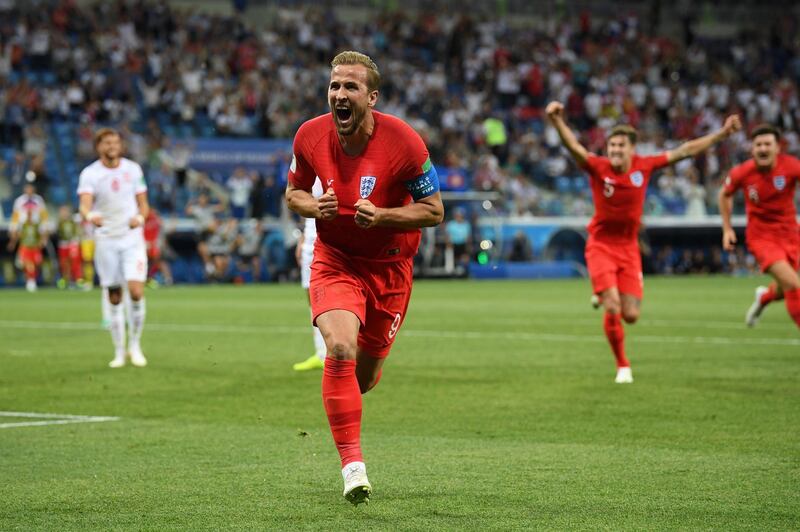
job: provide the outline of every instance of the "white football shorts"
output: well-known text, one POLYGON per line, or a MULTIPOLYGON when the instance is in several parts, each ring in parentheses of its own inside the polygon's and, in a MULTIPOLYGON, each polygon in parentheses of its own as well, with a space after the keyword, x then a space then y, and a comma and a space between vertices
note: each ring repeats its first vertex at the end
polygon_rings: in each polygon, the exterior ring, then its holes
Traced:
POLYGON ((122 238, 97 238, 94 261, 101 285, 103 288, 122 286, 129 281, 137 281, 142 282, 146 281, 148 268, 145 242, 141 232, 131 232, 122 238))

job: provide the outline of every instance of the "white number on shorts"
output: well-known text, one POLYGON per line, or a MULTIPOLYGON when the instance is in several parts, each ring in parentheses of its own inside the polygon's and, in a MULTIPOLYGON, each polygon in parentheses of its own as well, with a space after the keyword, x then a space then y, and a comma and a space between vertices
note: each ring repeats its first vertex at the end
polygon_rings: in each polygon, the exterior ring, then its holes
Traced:
POLYGON ((400 325, 402 318, 400 313, 397 313, 394 320, 393 321, 388 334, 389 338, 394 338, 395 334, 396 335, 400 325))

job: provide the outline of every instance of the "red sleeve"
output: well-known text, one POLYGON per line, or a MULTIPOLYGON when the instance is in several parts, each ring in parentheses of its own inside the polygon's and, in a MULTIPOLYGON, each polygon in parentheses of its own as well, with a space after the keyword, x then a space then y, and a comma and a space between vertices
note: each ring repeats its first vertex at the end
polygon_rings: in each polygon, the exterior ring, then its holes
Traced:
POLYGON ((316 177, 316 173, 310 163, 307 154, 305 129, 301 127, 296 134, 293 145, 293 154, 288 173, 288 182, 296 188, 308 191, 311 191, 316 177))
POLYGON ((414 130, 409 127, 407 132, 403 134, 403 145, 404 149, 400 151, 401 158, 398 161, 397 177, 402 180, 409 180, 418 177, 427 171, 423 168, 429 160, 429 152, 423 140, 414 130))
POLYGON ((592 174, 596 173, 597 169, 598 162, 601 158, 591 152, 587 156, 585 161, 583 165, 581 165, 583 169, 585 169, 588 173, 592 174))
POLYGON ((604 158, 596 155, 592 153, 589 153, 586 158, 585 162, 581 167, 588 173, 590 181, 594 179, 601 179, 601 175, 603 172, 603 162, 604 158))
POLYGON ((744 173, 741 164, 731 169, 728 175, 724 181, 723 187, 726 194, 731 195, 735 193, 741 187, 741 183, 744 173))
POLYGON ((662 167, 669 165, 669 161, 668 156, 666 151, 657 155, 649 156, 642 158, 643 162, 653 171, 662 167))

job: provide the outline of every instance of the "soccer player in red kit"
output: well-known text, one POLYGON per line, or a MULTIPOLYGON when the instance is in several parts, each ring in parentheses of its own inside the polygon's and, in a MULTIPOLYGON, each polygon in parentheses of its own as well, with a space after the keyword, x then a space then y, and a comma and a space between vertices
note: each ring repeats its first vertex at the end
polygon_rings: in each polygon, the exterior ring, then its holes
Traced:
POLYGON ((311 270, 310 292, 313 317, 325 340, 327 354, 322 380, 322 396, 333 437, 341 459, 345 498, 356 505, 369 500, 371 490, 360 446, 362 396, 379 382, 384 361, 404 319, 411 294, 413 262, 421 237, 420 228, 440 224, 444 215, 437 175, 423 141, 409 125, 395 117, 375 111, 380 75, 374 62, 364 54, 347 50, 334 57, 327 97, 331 112, 303 123, 295 137, 286 193, 288 207, 303 217, 316 219, 318 233, 311 270), (310 191, 318 175, 326 192, 316 199, 310 191))
POLYGON ((724 250, 733 251, 737 240, 730 221, 734 195, 738 189, 744 190, 747 220, 746 235, 747 246, 759 262, 762 271, 770 274, 776 281, 768 287, 757 287, 755 300, 746 314, 746 324, 751 327, 755 325, 764 307, 774 300, 784 299, 789 315, 800 328, 800 278, 797 271, 800 266, 800 237, 794 201, 795 189, 800 178, 800 160, 789 155, 780 153, 780 134, 777 128, 762 124, 754 129, 752 135, 751 159, 731 169, 719 193, 719 205, 723 231, 722 242, 724 250))
POLYGON ((643 281, 640 252, 637 239, 647 188, 652 172, 659 168, 698 154, 724 139, 741 127, 739 116, 733 115, 727 118, 722 128, 713 133, 681 144, 678 148, 651 156, 640 156, 635 153, 636 131, 630 126, 620 125, 613 128, 607 138, 607 158, 589 153, 579 142, 564 120, 562 103, 550 102, 546 108, 546 114, 556 129, 563 143, 579 166, 586 170, 589 175, 595 209, 595 213, 587 229, 589 234, 585 254, 594 294, 598 296, 604 308, 604 330, 616 360, 617 370, 615 383, 633 383, 631 368, 625 353, 623 321, 632 325, 639 318, 643 289, 643 281))

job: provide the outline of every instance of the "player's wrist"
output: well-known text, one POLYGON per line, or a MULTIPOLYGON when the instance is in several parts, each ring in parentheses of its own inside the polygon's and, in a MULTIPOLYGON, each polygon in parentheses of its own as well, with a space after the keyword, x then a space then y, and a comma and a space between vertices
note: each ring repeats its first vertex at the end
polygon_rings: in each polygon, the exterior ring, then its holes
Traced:
POLYGON ((86 214, 85 219, 90 222, 93 222, 101 217, 101 214, 97 211, 90 211, 86 214))
POLYGON ((143 225, 144 223, 144 216, 141 214, 136 214, 133 219, 136 220, 138 225, 143 225))

